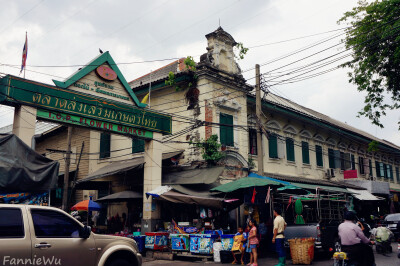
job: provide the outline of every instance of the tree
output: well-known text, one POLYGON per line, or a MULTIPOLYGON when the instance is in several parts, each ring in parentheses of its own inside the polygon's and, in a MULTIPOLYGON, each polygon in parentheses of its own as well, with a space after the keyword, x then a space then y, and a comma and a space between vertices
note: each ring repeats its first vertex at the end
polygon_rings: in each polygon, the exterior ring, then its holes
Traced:
MULTIPOLYGON (((364 101, 365 105, 359 114, 368 118, 376 125, 383 128, 380 118, 386 115, 386 110, 392 110, 399 109, 400 105, 400 14, 400 0, 377 0, 371 3, 363 0, 358 2, 358 6, 346 13, 337 23, 346 22, 351 26, 346 29, 346 36, 344 40, 347 49, 353 49, 352 59, 341 66, 348 67, 353 71, 348 73, 349 77, 349 82, 357 86, 358 91, 367 93, 364 101)), ((398 121, 400 131, 400 120, 399 123, 398 121)))

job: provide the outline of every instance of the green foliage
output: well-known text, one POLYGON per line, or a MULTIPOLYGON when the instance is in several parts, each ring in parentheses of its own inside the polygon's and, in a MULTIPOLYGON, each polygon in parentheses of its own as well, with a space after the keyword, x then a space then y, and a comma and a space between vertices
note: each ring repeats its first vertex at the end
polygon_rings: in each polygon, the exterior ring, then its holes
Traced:
POLYGON ((368 152, 377 152, 379 150, 378 145, 379 147, 379 142, 374 140, 375 141, 371 141, 368 145, 368 152))
MULTIPOLYGON (((196 80, 197 80, 197 75, 194 73, 197 71, 196 66, 196 64, 192 56, 187 56, 187 58, 185 58, 184 63, 189 72, 193 74, 193 79, 196 80)), ((184 89, 186 88, 182 88, 176 85, 176 78, 174 73, 173 72, 169 72, 167 81, 166 79, 165 82, 165 84, 169 86, 174 86, 176 91, 179 91, 184 89)), ((192 88, 195 84, 196 83, 190 82, 189 81, 187 88, 192 88)))
POLYGON ((240 59, 244 59, 244 57, 247 53, 249 49, 249 48, 244 47, 243 45, 244 44, 240 42, 236 44, 236 47, 238 51, 238 55, 237 58, 240 59))
POLYGON ((218 136, 216 135, 212 135, 205 141, 203 140, 199 143, 190 143, 196 147, 201 148, 202 152, 202 157, 208 164, 209 165, 215 165, 223 156, 222 152, 220 151, 221 145, 218 141, 218 136))
POLYGON ((180 87, 176 85, 176 78, 174 73, 173 72, 169 72, 168 77, 168 78, 169 79, 165 80, 165 84, 169 86, 175 86, 175 90, 178 91, 180 90, 180 87))
POLYGON ((255 168, 255 164, 254 160, 250 155, 248 158, 248 166, 249 170, 254 169, 255 168))
MULTIPOLYGON (((353 69, 348 73, 350 82, 356 85, 359 91, 367 94, 364 101, 365 105, 359 114, 368 118, 376 125, 383 128, 383 124, 380 121, 381 116, 385 116, 387 110, 400 109, 400 18, 400 0, 389 0, 375 1, 369 4, 366 0, 361 0, 355 8, 345 14, 337 23, 346 22, 351 26, 346 31, 346 37, 344 41, 347 49, 351 48, 354 52, 351 60, 341 66, 353 69)), ((399 123, 398 121, 400 131, 400 120, 399 123)))
POLYGON ((196 68, 196 64, 192 56, 187 56, 187 58, 185 58, 184 63, 185 64, 187 69, 190 71, 196 72, 194 71, 198 70, 196 68))

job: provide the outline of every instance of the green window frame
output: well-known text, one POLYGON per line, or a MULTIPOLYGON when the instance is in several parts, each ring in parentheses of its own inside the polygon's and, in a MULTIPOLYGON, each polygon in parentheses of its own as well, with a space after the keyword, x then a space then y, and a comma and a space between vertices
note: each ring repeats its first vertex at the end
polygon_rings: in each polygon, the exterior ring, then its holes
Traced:
POLYGON ((228 114, 220 113, 220 142, 222 145, 234 147, 234 141, 233 122, 233 116, 228 114))
POLYGON ((400 172, 399 167, 396 167, 395 169, 397 182, 400 182, 400 172))
POLYGON ((317 166, 322 167, 323 167, 323 155, 322 146, 318 145, 315 146, 316 154, 316 160, 317 166))
POLYGON ((274 134, 270 134, 268 139, 269 153, 269 157, 272 158, 278 158, 278 153, 277 140, 277 136, 274 134))
POLYGON ((386 174, 387 178, 391 180, 392 182, 393 180, 393 178, 392 165, 387 164, 386 167, 386 172, 387 172, 386 174))
POLYGON ((349 155, 351 156, 351 170, 356 170, 355 158, 354 154, 349 155))
POLYGON ((364 159, 363 157, 359 157, 358 159, 359 163, 358 161, 359 167, 359 173, 361 174, 365 174, 364 163, 364 159))
POLYGON ((110 157, 111 149, 110 151, 111 145, 111 135, 108 133, 106 133, 102 132, 100 136, 100 151, 99 158, 101 159, 108 158, 110 157))
POLYGON ((303 164, 310 164, 309 151, 309 143, 304 141, 302 141, 302 158, 303 164))
POLYGON ((380 167, 379 165, 380 172, 380 176, 386 178, 387 178, 386 171, 385 172, 386 168, 386 165, 382 162, 379 163, 380 167))
POLYGON ((145 141, 143 139, 133 138, 132 141, 132 153, 137 153, 144 152, 145 141))
POLYGON ((328 154, 329 164, 329 168, 336 168, 335 161, 335 153, 333 149, 328 149, 328 154))
POLYGON ((286 146, 287 160, 290 161, 294 162, 295 160, 294 144, 294 140, 291 138, 286 138, 286 146))

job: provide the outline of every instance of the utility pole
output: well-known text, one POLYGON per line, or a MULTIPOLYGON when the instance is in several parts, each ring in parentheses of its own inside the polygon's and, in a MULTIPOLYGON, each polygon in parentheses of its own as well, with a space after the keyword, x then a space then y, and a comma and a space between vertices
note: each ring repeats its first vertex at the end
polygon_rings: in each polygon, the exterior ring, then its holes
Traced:
MULTIPOLYGON (((262 139, 262 131, 261 124, 257 122, 257 151, 258 165, 257 163, 258 174, 263 176, 264 174, 263 154, 262 139)), ((257 63, 255 66, 256 78, 256 114, 257 120, 261 122, 260 118, 261 116, 261 94, 260 89, 261 91, 260 81, 261 77, 260 76, 260 67, 257 63)))
POLYGON ((67 141, 67 147, 65 161, 64 180, 63 192, 62 209, 67 212, 68 212, 68 198, 69 178, 70 158, 71 148, 72 128, 71 126, 68 126, 67 141))

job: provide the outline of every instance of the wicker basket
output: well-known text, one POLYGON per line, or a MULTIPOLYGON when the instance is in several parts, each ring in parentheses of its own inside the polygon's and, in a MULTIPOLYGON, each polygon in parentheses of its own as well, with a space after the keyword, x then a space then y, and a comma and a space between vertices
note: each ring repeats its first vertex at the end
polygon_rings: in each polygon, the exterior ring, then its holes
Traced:
POLYGON ((307 238, 303 239, 292 239, 288 240, 290 245, 290 251, 293 264, 311 264, 312 261, 314 257, 314 247, 315 239, 313 238, 307 238))

